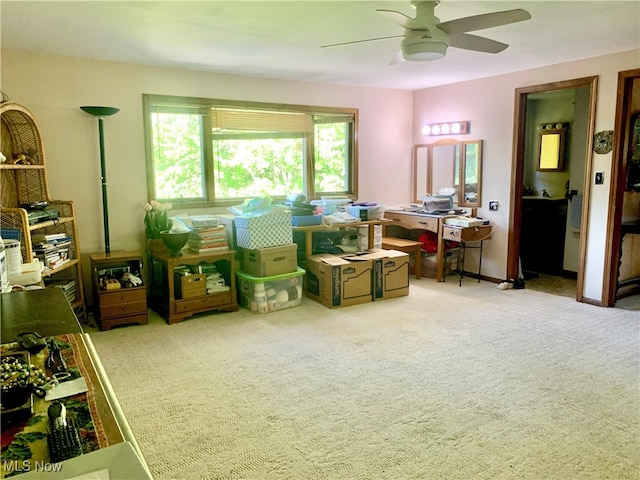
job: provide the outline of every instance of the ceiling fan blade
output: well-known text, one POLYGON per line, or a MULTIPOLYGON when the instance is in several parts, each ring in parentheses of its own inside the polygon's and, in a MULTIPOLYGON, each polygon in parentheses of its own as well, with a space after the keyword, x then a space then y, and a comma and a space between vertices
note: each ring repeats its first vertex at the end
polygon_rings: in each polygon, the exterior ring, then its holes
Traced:
POLYGON ((326 45, 322 45, 321 48, 333 47, 338 46, 353 44, 382 40, 388 39, 399 38, 403 37, 403 35, 395 35, 391 36, 381 37, 376 38, 353 41, 338 43, 326 45))
POLYGON ((504 11, 484 14, 462 18, 440 23, 437 27, 450 35, 463 33, 501 26, 530 19, 531 17, 530 13, 522 9, 515 9, 504 11))
POLYGON ((401 50, 398 50, 394 56, 392 58, 389 64, 390 65, 394 65, 402 63, 405 61, 401 50))
POLYGON ((495 54, 504 50, 510 45, 487 38, 464 33, 452 35, 449 36, 449 45, 453 47, 469 50, 495 54))
POLYGON ((407 29, 414 30, 420 30, 427 31, 429 30, 426 25, 424 25, 412 18, 402 13, 397 11, 381 9, 377 9, 376 11, 388 19, 397 24, 407 29))

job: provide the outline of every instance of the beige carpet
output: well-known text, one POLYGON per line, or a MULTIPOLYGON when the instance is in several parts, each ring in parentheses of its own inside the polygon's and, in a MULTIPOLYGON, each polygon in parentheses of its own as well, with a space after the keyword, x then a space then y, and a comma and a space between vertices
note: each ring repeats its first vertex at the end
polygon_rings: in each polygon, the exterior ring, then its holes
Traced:
POLYGON ((411 283, 411 296, 332 311, 306 299, 301 306, 277 313, 253 314, 244 309, 234 314, 204 315, 170 326, 153 314, 149 325, 124 327, 91 335, 108 375, 155 479, 326 479, 330 480, 365 479, 638 479, 640 475, 640 427, 639 334, 640 316, 637 310, 606 309, 531 290, 498 290, 494 284, 465 279, 461 289, 453 280, 441 285, 428 278, 411 283))

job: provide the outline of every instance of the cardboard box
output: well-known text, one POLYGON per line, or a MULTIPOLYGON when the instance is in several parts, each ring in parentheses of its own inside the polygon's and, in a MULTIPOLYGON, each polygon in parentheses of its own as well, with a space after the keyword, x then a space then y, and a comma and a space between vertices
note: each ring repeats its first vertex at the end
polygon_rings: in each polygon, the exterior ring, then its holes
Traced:
POLYGON ((296 272, 266 277, 256 277, 242 271, 236 271, 239 306, 249 308, 253 313, 265 313, 294 307, 302 303, 304 269, 296 267, 296 272))
POLYGON ((291 221, 291 211, 279 209, 269 213, 255 217, 245 216, 238 216, 234 218, 237 246, 248 249, 254 249, 285 245, 293 243, 293 231, 291 221))
POLYGON ((373 282, 372 289, 373 300, 381 300, 409 295, 409 254, 394 250, 373 249, 360 256, 370 259, 373 265, 372 282, 373 282))
POLYGON ((297 272, 297 245, 293 243, 288 245, 255 249, 244 249, 243 254, 243 270, 248 274, 257 277, 266 277, 283 274, 297 272))
POLYGON ((330 254, 319 254, 306 257, 307 276, 306 281, 306 296, 330 308, 336 308, 358 304, 372 302, 372 260, 359 257, 347 258, 330 254))
POLYGON ((174 273, 174 283, 175 299, 184 299, 207 295, 206 283, 207 274, 180 275, 179 273, 174 273))

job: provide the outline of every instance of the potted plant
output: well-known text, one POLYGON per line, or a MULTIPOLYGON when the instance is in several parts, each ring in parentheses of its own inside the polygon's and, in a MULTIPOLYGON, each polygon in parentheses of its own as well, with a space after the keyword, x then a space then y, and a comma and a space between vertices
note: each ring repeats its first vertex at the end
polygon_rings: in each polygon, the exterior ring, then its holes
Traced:
POLYGON ((166 249, 161 239, 161 232, 165 231, 170 229, 170 221, 168 216, 168 212, 173 206, 169 203, 161 203, 155 200, 152 200, 144 204, 145 216, 144 221, 145 229, 145 233, 148 240, 148 246, 150 251, 162 251, 166 249))

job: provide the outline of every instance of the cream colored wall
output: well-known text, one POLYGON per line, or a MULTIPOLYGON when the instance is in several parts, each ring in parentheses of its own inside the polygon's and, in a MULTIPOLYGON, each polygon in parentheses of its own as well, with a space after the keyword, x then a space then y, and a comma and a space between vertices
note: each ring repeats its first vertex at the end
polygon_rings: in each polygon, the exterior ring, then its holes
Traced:
MULTIPOLYGON (((640 67, 640 49, 628 52, 572 62, 479 80, 416 91, 414 95, 413 143, 427 143, 431 140, 421 133, 421 127, 426 123, 459 120, 471 120, 471 133, 464 138, 484 140, 483 161, 483 208, 479 208, 478 215, 490 219, 496 226, 492 241, 486 242, 483 258, 483 274, 503 279, 506 271, 511 174, 515 88, 598 75, 597 106, 594 131, 613 130, 618 72, 640 67), (500 208, 498 212, 489 212, 488 200, 499 200, 500 208)), ((604 155, 593 155, 592 171, 603 171, 605 175, 605 185, 592 185, 591 190, 587 255, 585 267, 585 285, 583 294, 587 299, 602 301, 604 258, 606 239, 606 226, 611 186, 611 153, 604 155)))
MULTIPOLYGON (((8 51, 1 51, 2 78, 0 86, 12 101, 24 105, 34 113, 43 132, 50 187, 55 198, 74 200, 77 206, 81 249, 85 253, 101 250, 103 241, 97 122, 79 110, 79 105, 105 105, 121 107, 121 112, 105 121, 105 135, 112 250, 143 248, 142 203, 147 201, 141 94, 147 93, 360 108, 359 148, 360 167, 359 174, 360 200, 397 204, 411 201, 411 145, 430 141, 420 133, 423 123, 451 120, 471 120, 471 134, 464 137, 484 139, 483 206, 478 213, 497 225, 492 240, 486 243, 483 259, 483 275, 504 279, 506 268, 515 88, 594 75, 599 75, 596 131, 613 129, 618 71, 639 68, 639 50, 414 92, 335 86, 245 77, 8 51), (488 200, 496 199, 501 205, 499 212, 488 212, 488 200)), ((605 171, 605 185, 592 187, 584 296, 600 301, 602 291, 606 218, 610 188, 611 155, 594 155, 593 170, 605 171)))
POLYGON ((54 198, 76 202, 81 251, 85 254, 103 250, 102 209, 97 121, 80 110, 80 105, 102 105, 120 107, 120 113, 104 120, 111 244, 112 251, 143 248, 144 244, 142 205, 147 199, 142 107, 142 93, 356 108, 360 110, 359 137, 359 194, 360 200, 399 203, 407 199, 410 193, 412 92, 399 90, 345 87, 245 77, 35 54, 13 51, 1 51, 2 89, 12 101, 23 105, 32 111, 42 130, 50 189, 54 198))

